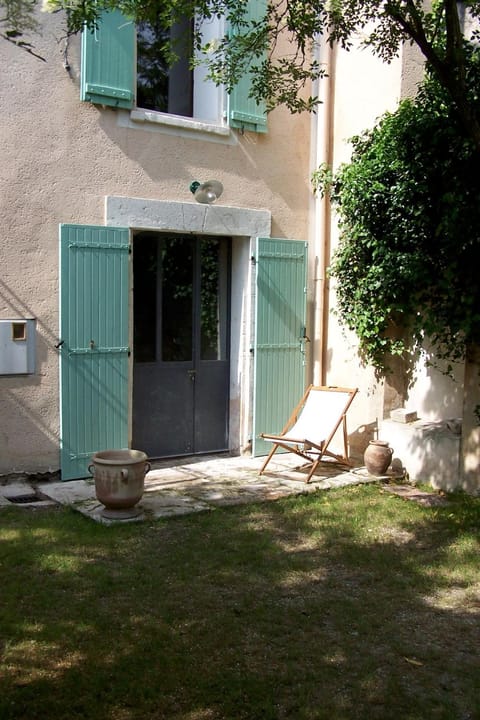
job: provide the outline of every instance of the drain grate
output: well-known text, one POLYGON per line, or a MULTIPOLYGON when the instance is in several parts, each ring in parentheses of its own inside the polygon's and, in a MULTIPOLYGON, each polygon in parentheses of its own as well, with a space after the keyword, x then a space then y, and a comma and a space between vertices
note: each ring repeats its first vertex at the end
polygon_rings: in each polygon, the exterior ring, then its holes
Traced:
POLYGON ((36 502, 40 500, 35 493, 33 494, 14 496, 8 497, 9 502, 16 504, 24 504, 34 502, 36 502))
POLYGON ((13 496, 6 496, 8 501, 14 504, 26 504, 47 502, 50 500, 46 496, 38 492, 32 492, 13 496))

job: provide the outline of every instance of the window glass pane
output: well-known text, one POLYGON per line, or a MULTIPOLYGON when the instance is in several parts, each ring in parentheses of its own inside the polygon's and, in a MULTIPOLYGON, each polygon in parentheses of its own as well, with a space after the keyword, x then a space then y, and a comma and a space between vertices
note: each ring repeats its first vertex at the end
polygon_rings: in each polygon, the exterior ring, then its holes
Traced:
POLYGON ((154 362, 156 357, 157 321, 157 237, 152 235, 135 238, 133 263, 134 283, 134 357, 136 362, 154 362))
POLYGON ((193 71, 190 66, 192 51, 193 28, 191 20, 186 19, 170 28, 165 28, 159 21, 154 24, 143 22, 137 24, 137 107, 189 117, 193 117, 193 71), (179 59, 170 66, 168 60, 170 42, 179 59))
POLYGON ((227 258, 228 246, 224 240, 213 238, 201 238, 201 275, 200 298, 201 346, 201 360, 222 360, 227 359, 227 349, 228 291, 227 258))
POLYGON ((153 26, 145 22, 137 23, 137 106, 142 108, 167 112, 168 106, 168 65, 166 57, 166 46, 170 34, 158 24, 153 26))
POLYGON ((191 361, 193 352, 192 329, 193 271, 193 238, 176 236, 163 239, 161 246, 162 281, 162 351, 161 356, 163 361, 191 361))

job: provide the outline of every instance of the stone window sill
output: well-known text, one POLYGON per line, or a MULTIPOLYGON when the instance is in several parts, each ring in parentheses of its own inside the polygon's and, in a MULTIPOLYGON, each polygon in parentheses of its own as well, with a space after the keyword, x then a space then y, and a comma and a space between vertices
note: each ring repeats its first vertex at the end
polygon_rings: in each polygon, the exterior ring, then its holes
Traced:
POLYGON ((130 110, 130 121, 135 124, 145 124, 173 129, 195 133, 200 133, 225 138, 230 137, 230 127, 175 115, 164 114, 158 112, 140 109, 130 110))

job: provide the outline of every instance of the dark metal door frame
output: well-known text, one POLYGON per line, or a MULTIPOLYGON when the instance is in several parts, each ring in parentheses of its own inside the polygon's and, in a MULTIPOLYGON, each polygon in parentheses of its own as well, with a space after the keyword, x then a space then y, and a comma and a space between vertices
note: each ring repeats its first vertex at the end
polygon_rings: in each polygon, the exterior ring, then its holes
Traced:
MULTIPOLYGON (((162 457, 228 450, 228 419, 230 376, 230 284, 231 238, 153 232, 138 233, 134 241, 134 308, 133 443, 152 457, 162 457), (156 247, 156 277, 147 277, 148 271, 135 274, 136 248, 138 261, 141 250, 148 255, 148 245, 156 247), (162 270, 167 262, 178 269, 179 285, 175 284, 175 277, 165 277, 162 270), (191 263, 191 318, 186 317, 190 289, 187 285, 188 263, 191 263), (220 312, 220 317, 212 339, 208 339, 208 316, 212 326, 220 312), (150 344, 149 350, 142 346, 138 330, 143 323, 142 331, 150 344), (155 341, 148 335, 149 331, 155 335, 155 341), (171 295, 163 298, 168 289, 171 295), (155 291, 148 285, 156 284, 155 291)), ((146 262, 154 262, 152 248, 146 262)))

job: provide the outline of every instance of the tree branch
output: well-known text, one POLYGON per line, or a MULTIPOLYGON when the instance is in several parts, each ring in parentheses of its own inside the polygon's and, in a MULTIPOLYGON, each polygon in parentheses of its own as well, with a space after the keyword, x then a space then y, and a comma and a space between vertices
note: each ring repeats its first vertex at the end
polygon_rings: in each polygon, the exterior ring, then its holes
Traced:
POLYGON ((450 95, 454 102, 465 129, 474 142, 477 152, 480 153, 480 123, 477 115, 469 104, 465 78, 465 59, 462 40, 463 39, 455 0, 443 0, 445 15, 446 37, 446 49, 444 59, 427 37, 423 23, 412 0, 407 0, 407 6, 411 21, 392 5, 387 6, 386 13, 400 26, 402 30, 418 47, 430 65, 434 73, 450 95))

